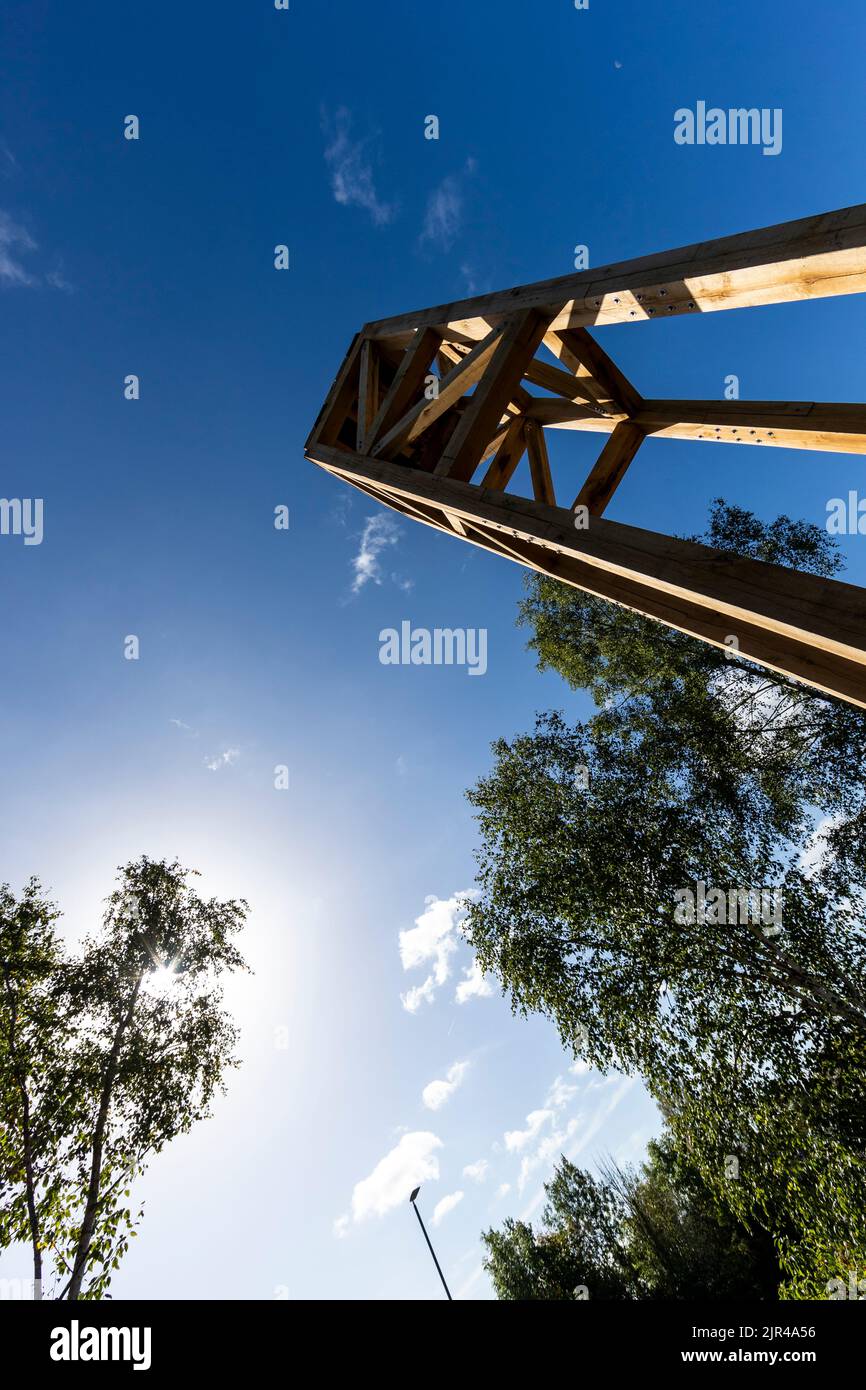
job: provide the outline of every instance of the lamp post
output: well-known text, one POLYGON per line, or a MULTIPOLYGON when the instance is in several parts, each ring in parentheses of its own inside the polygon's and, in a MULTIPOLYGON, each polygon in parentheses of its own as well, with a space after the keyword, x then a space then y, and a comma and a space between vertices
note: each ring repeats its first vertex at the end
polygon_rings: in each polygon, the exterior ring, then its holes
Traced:
POLYGON ((420 1186, 414 1189, 411 1194, 409 1199, 417 1217, 441 1281, 448 1299, 453 1301, 431 1242, 416 1204, 416 1199, 420 1190, 420 1186))

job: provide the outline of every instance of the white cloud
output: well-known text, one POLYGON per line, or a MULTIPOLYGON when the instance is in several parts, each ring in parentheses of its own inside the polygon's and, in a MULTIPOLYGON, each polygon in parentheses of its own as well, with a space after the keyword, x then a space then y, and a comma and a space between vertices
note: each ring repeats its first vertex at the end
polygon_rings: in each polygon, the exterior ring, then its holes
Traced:
POLYGON ((394 519, 385 512, 380 512, 368 518, 365 523, 358 552, 351 562, 354 575, 351 588, 353 593, 358 593, 366 583, 372 581, 377 584, 383 583, 380 560, 383 551, 389 546, 396 544, 399 534, 399 528, 394 519))
POLYGON ((413 1131, 403 1135, 396 1146, 377 1164, 370 1175, 355 1185, 351 1203, 352 1219, 357 1223, 373 1215, 382 1216, 408 1201, 414 1186, 439 1178, 439 1163, 435 1151, 442 1147, 442 1142, 433 1132, 413 1131))
POLYGON ((383 226, 392 221, 396 211, 395 206, 382 201, 376 192, 371 159, 368 152, 369 141, 352 139, 351 134, 352 118, 349 110, 341 106, 331 119, 323 112, 322 124, 328 141, 325 151, 325 159, 331 174, 332 191, 335 199, 340 205, 360 207, 368 213, 376 226, 383 226))
POLYGON ((437 1227, 444 1217, 452 1211, 463 1199, 464 1194, 461 1189, 453 1193, 445 1195, 435 1206, 432 1217, 432 1224, 437 1227))
POLYGON ((486 1179, 489 1169, 489 1161, 483 1158, 464 1167, 463 1172, 463 1176, 471 1180, 482 1184, 486 1179))
POLYGON ((461 1005, 474 997, 489 997, 493 994, 492 985, 484 978, 477 960, 473 959, 471 965, 464 970, 465 979, 458 983, 455 993, 456 1002, 461 1005))
MULTIPOLYGON (((620 1083, 612 1095, 607 1085, 605 1089, 606 1093, 601 1096, 594 1112, 588 1116, 580 1115, 569 1123, 564 1139, 573 1138, 574 1142, 568 1147, 561 1143, 563 1136, 558 1137, 557 1149, 562 1149, 570 1161, 575 1161, 580 1154, 594 1139, 607 1119, 634 1083, 634 1077, 615 1077, 620 1083)), ((542 1185, 520 1214, 521 1219, 525 1221, 529 1220, 545 1198, 544 1189, 542 1185)), ((559 1154, 554 1150, 548 1154, 548 1158, 553 1158, 559 1154)))
POLYGON ((519 1152, 533 1142, 546 1122, 554 1118, 554 1112, 549 1109, 537 1109, 526 1116, 527 1126, 526 1130, 518 1130, 506 1132, 504 1138, 506 1149, 511 1152, 519 1152))
POLYGON ((199 730, 180 719, 172 717, 169 721, 174 727, 183 732, 189 734, 191 739, 199 739, 199 730))
POLYGON ((425 980, 401 996, 404 1008, 411 1013, 417 1012, 423 1002, 432 1003, 437 989, 450 977, 451 957, 458 948, 457 931, 466 914, 468 901, 474 894, 474 890, 463 890, 444 900, 430 894, 425 900, 425 910, 415 921, 415 927, 399 932, 400 958, 405 972, 428 964, 432 966, 425 980))
POLYGON ((556 1159, 563 1150, 569 1139, 578 1131, 579 1119, 573 1116, 564 1127, 555 1129, 541 1141, 534 1152, 523 1157, 518 1178, 518 1190, 522 1192, 531 1174, 540 1166, 556 1159))
POLYGON ((470 296, 477 294, 479 291, 479 287, 473 267, 465 263, 460 266, 460 272, 464 280, 466 294, 470 296))
POLYGON ((483 1265, 478 1264, 472 1272, 457 1290, 456 1296, 458 1301, 467 1300, 470 1296, 473 1288, 485 1273, 483 1265))
POLYGON ((23 266, 19 258, 21 254, 38 249, 36 243, 24 227, 14 221, 7 213, 0 211, 0 285, 10 287, 36 284, 36 280, 23 266))
POLYGON ((511 1185, 504 1181, 497 1190, 496 1196, 500 1199, 505 1197, 511 1191, 511 1185))
POLYGON ((205 758, 205 766, 212 771, 216 771, 225 766, 230 766, 234 764, 240 756, 240 750, 236 748, 228 748, 218 755, 210 759, 205 758))
POLYGON ((632 1165, 643 1157, 648 1143, 653 1137, 653 1130, 645 1127, 640 1127, 632 1132, 625 1141, 621 1142, 613 1152, 613 1157, 616 1163, 622 1167, 632 1165))
POLYGON ((436 1079, 429 1083, 422 1092, 422 1101, 427 1108, 434 1111, 440 1109, 451 1097, 461 1084, 469 1068, 469 1062, 454 1062, 446 1074, 446 1079, 436 1079))
POLYGON ((559 1074, 550 1085, 543 1107, 533 1111, 526 1117, 526 1128, 504 1133, 505 1150, 522 1155, 517 1185, 521 1193, 536 1169, 551 1162, 563 1151, 578 1129, 581 1120, 574 1117, 564 1122, 562 1113, 578 1093, 579 1088, 559 1074), (548 1132, 541 1138, 544 1128, 548 1126, 548 1132))
POLYGON ((620 1077, 613 1076, 609 1079, 620 1083, 609 1098, 601 1098, 597 1109, 582 1129, 578 1143, 570 1149, 567 1156, 573 1160, 595 1137, 603 1123, 618 1105, 621 1100, 634 1084, 635 1077, 620 1077))
POLYGON ((466 163, 461 173, 448 175, 433 191, 429 196, 419 240, 420 247, 431 246, 444 252, 450 250, 462 230, 466 176, 474 173, 475 161, 470 159, 466 163))
POLYGON ((456 176, 450 175, 429 196, 420 238, 420 244, 431 244, 446 252, 451 248, 459 233, 462 221, 463 199, 459 181, 456 176))
POLYGON ((577 1059, 573 1065, 568 1069, 574 1076, 582 1076, 590 1073, 591 1067, 589 1063, 582 1059, 577 1059))
POLYGON ((820 870, 827 855, 828 847, 826 837, 828 832, 836 828, 845 818, 839 814, 824 817, 818 821, 812 833, 807 840, 798 857, 798 867, 808 878, 820 870))
POLYGON ((545 1106, 559 1109, 565 1106, 577 1094, 578 1088, 566 1082, 562 1077, 558 1076, 552 1084, 545 1102, 545 1106))
POLYGON ((333 1224, 333 1233, 338 1238, 343 1238, 347 1235, 350 1222, 350 1218, 346 1213, 335 1220, 333 1224))
POLYGON ((68 281, 60 270, 55 269, 48 272, 45 277, 47 283, 53 288, 72 293, 74 288, 68 281))
POLYGON ((401 994, 401 1001, 405 1010, 413 1014, 417 1013, 423 1003, 433 1003, 435 996, 435 981, 433 975, 429 975, 421 985, 410 988, 405 994, 401 994))

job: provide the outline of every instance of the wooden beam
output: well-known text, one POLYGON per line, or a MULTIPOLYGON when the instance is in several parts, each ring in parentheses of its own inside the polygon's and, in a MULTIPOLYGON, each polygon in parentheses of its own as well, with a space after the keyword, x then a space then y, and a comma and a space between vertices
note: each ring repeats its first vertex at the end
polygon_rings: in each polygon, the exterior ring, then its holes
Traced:
POLYGON ((360 364, 359 397, 357 428, 357 451, 365 454, 368 440, 374 420, 379 408, 379 356, 377 344, 369 339, 364 339, 361 347, 360 364))
MULTIPOLYGON (((515 389, 511 400, 506 407, 506 413, 512 416, 517 414, 524 413, 532 404, 535 398, 519 384, 515 389)), ((458 363, 464 359, 471 345, 455 344, 443 344, 443 352, 448 355, 453 363, 458 363)), ((533 358, 528 365, 527 370, 524 374, 525 379, 531 379, 536 367, 550 371, 555 372, 555 368, 549 367, 533 358)))
POLYGON ((507 438, 509 430, 514 426, 516 422, 514 418, 510 416, 507 419, 507 423, 501 424, 500 428, 497 433, 482 453, 480 463, 484 463, 489 459, 495 456, 507 438))
POLYGON ((440 381, 437 394, 433 399, 417 401, 378 442, 372 452, 377 456, 391 457, 404 445, 410 444, 479 381, 492 358, 503 333, 502 327, 496 327, 453 366, 444 379, 440 381))
POLYGON ((545 439, 543 430, 535 421, 527 420, 525 424, 525 433, 534 497, 538 501, 555 506, 556 500, 545 439))
POLYGON ((358 365, 363 338, 361 334, 356 334, 349 348, 317 418, 306 445, 307 450, 317 444, 332 445, 337 441, 358 390, 358 365))
POLYGON ((501 442, 493 457, 492 461, 481 482, 481 488, 499 490, 505 489, 519 464, 526 446, 525 422, 522 417, 517 417, 500 436, 501 442))
POLYGON ((608 398, 619 411, 629 415, 635 415, 641 407, 642 399, 640 395, 612 360, 586 330, 580 328, 548 333, 545 338, 545 344, 575 373, 588 372, 591 379, 601 387, 603 397, 608 398))
POLYGON ((522 309, 535 308, 550 315, 549 327, 553 330, 641 320, 822 297, 866 291, 866 203, 592 269, 565 276, 440 305, 368 324, 364 330, 374 337, 388 337, 422 326, 434 326, 475 339, 482 338, 499 319, 522 309))
POLYGON ((525 563, 723 648, 736 635, 741 655, 866 709, 866 591, 860 588, 598 518, 585 530, 575 529, 571 512, 375 459, 321 446, 314 457, 321 465, 349 481, 353 475, 395 495, 453 512, 463 523, 495 531, 509 547, 526 548, 525 563))
POLYGON ((508 404, 521 388, 520 383, 526 367, 541 342, 546 326, 544 318, 532 310, 514 315, 508 322, 490 361, 452 438, 435 471, 438 476, 448 476, 468 482, 477 467, 486 446, 495 433, 508 404))
POLYGON ((564 371, 534 358, 528 365, 524 374, 525 379, 568 400, 597 405, 597 392, 593 392, 591 383, 586 378, 582 380, 570 372, 564 371))
POLYGON ((436 363, 441 381, 446 377, 453 367, 456 357, 452 359, 450 355, 446 350, 446 345, 443 343, 436 355, 436 363))
MULTIPOLYGON (((434 507, 423 508, 421 504, 414 502, 410 505, 405 499, 380 488, 375 488, 355 476, 340 476, 344 481, 366 496, 392 510, 402 517, 420 522, 434 529, 448 533, 448 529, 443 520, 444 514, 441 509, 434 507)), ((456 527, 450 528, 456 532, 456 527)))
POLYGON ((449 411, 439 416, 427 430, 414 443, 409 453, 409 461, 414 466, 430 472, 434 470, 450 440, 462 414, 467 407, 469 398, 463 397, 456 402, 449 411))
MULTIPOLYGON (((799 403, 751 401, 646 401, 633 420, 648 436, 730 444, 744 444, 854 454, 866 454, 866 406, 846 403, 799 403)), ((527 410, 526 415, 546 427, 609 432, 626 416, 600 417, 587 410, 581 403, 536 398, 527 410)))
POLYGON ((380 436, 389 430, 422 393, 424 383, 441 342, 441 335, 433 329, 424 328, 419 330, 411 344, 406 349, 393 381, 383 401, 367 436, 368 449, 372 448, 380 436))
POLYGON ((757 624, 738 620, 734 631, 724 632, 726 623, 707 609, 684 598, 673 598, 627 580, 606 575, 601 580, 597 570, 568 555, 551 556, 550 551, 511 533, 504 544, 498 530, 488 530, 473 522, 476 543, 483 544, 487 534, 493 549, 536 571, 615 603, 729 652, 731 635, 737 638, 738 654, 788 678, 799 680, 821 692, 866 709, 866 681, 862 665, 804 644, 797 645, 757 624))
POLYGON ((625 474, 645 436, 643 429, 631 421, 623 421, 617 424, 574 502, 572 510, 580 506, 586 506, 591 517, 600 517, 625 474))
POLYGON ((610 433, 620 421, 629 419, 624 413, 610 414, 603 414, 596 408, 581 402, 536 397, 532 400, 525 413, 527 417, 535 420, 545 427, 572 429, 582 429, 610 433))
POLYGON ((866 708, 866 591, 608 522, 601 515, 645 436, 866 454, 866 405, 846 403, 644 400, 585 326, 866 291, 866 204, 831 213, 379 321, 354 339, 307 442, 307 456, 390 508, 720 646, 736 634, 742 655, 866 708), (573 515, 555 506, 543 426, 591 430, 611 435, 574 505, 586 507, 593 522, 587 531, 575 531, 573 515), (534 502, 504 493, 526 447, 529 451, 534 502), (439 375, 437 400, 421 399, 434 358, 439 375), (542 340, 561 362, 559 368, 533 358, 542 340), (481 462, 489 463, 480 489, 469 482, 481 462), (553 395, 534 397, 521 384, 523 378, 553 395))
POLYGON ((441 345, 439 355, 443 362, 446 375, 455 364, 459 364, 471 349, 474 344, 470 343, 466 345, 450 343, 443 341, 441 345))
POLYGON ((736 443, 847 453, 866 453, 866 405, 846 403, 773 402, 761 401, 686 401, 646 400, 634 419, 649 434, 659 437, 712 440, 717 442, 736 443))

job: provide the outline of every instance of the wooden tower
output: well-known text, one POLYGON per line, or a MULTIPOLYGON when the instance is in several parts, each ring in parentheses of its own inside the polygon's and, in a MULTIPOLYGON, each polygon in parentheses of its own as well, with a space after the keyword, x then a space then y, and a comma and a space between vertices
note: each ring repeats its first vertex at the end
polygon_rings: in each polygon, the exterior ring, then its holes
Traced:
POLYGON ((605 519, 603 511, 647 436, 771 448, 775 447, 866 454, 866 404, 644 399, 587 328, 866 291, 866 204, 369 323, 354 339, 307 442, 306 457, 386 506, 443 531, 716 645, 737 647, 742 656, 866 709, 866 590, 605 519), (555 496, 545 439, 547 428, 590 430, 607 436, 598 460, 564 507, 555 496), (528 455, 533 497, 516 496, 507 489, 525 451, 528 455))

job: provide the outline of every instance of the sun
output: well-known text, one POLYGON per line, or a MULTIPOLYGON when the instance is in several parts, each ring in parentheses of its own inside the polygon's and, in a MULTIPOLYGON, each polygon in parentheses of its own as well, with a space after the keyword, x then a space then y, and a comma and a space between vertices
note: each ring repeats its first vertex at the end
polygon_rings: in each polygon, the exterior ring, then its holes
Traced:
POLYGON ((172 966, 161 966, 146 975, 145 986, 148 993, 162 997, 169 993, 177 981, 177 972, 172 966))

